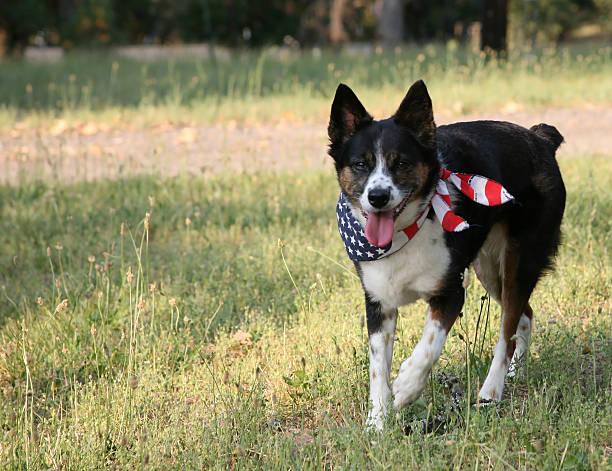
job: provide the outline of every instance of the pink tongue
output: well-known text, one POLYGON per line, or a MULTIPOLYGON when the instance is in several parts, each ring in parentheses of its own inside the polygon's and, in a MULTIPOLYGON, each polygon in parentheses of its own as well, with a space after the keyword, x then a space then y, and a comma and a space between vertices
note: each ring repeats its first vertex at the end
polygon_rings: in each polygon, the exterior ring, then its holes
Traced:
POLYGON ((379 247, 383 247, 389 244, 392 240, 394 233, 394 229, 393 210, 389 211, 376 213, 372 212, 369 213, 366 221, 365 234, 368 241, 373 245, 379 247))

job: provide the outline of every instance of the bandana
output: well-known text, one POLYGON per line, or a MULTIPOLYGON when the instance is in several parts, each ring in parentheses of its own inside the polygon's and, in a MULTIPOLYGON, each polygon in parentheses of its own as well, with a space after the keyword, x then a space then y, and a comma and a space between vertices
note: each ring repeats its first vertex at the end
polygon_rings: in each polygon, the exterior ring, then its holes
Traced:
POLYGON ((412 224, 400 231, 396 232, 391 242, 382 248, 370 244, 365 235, 362 225, 354 216, 342 192, 340 194, 336 208, 336 212, 339 231, 350 259, 354 261, 373 261, 391 255, 399 250, 416 235, 426 219, 430 208, 433 209, 444 230, 450 232, 459 232, 469 228, 468 222, 453 212, 448 188, 449 182, 470 199, 484 206, 497 206, 515 199, 500 183, 482 176, 462 173, 456 173, 445 169, 441 169, 440 178, 437 183, 432 197, 429 203, 412 224))

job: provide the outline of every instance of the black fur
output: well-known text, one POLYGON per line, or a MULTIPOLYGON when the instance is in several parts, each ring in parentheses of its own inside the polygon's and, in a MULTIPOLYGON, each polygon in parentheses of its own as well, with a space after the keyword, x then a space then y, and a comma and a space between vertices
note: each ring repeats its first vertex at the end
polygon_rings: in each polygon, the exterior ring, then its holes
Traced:
MULTIPOLYGON (((481 206, 462 195, 454 196, 453 210, 470 223, 470 229, 457 233, 445 233, 445 242, 453 257, 444 281, 440 283, 439 292, 431 295, 445 298, 458 292, 464 269, 472 263, 493 225, 501 221, 507 222, 509 241, 518 249, 520 288, 527 299, 544 270, 550 268, 560 240, 560 226, 565 204, 565 189, 555 157, 555 152, 564 139, 554 127, 546 124, 538 124, 529 130, 507 122, 485 121, 468 122, 436 127, 434 121, 431 101, 423 81, 418 81, 410 89, 395 114, 389 119, 374 121, 348 86, 339 85, 332 107, 329 126, 330 147, 328 152, 334 161, 338 176, 345 167, 351 167, 357 176, 369 173, 375 166, 370 154, 375 141, 382 138, 382 148, 395 150, 410 170, 421 164, 426 166, 428 173, 420 192, 421 196, 432 191, 437 181, 440 167, 453 171, 483 175, 499 182, 515 197, 515 201, 496 207, 481 206), (371 158, 363 158, 369 152, 371 158)), ((368 301, 368 322, 373 328, 381 322, 368 301)), ((401 170, 390 168, 393 181, 400 185, 407 180, 400 180, 401 170)))
POLYGON ((530 294, 543 271, 550 268, 560 240, 560 226, 565 204, 565 189, 554 154, 562 137, 553 126, 538 125, 538 133, 508 122, 478 121, 441 126, 437 130, 438 148, 444 167, 452 171, 483 175, 499 182, 516 198, 514 202, 495 207, 486 207, 478 204, 461 195, 453 205, 455 212, 469 221, 471 228, 461 233, 445 233, 446 243, 452 248, 453 258, 452 267, 449 271, 449 278, 461 271, 472 262, 491 228, 497 222, 506 220, 510 240, 521 254, 519 270, 524 290, 530 294), (547 132, 543 138, 541 132, 547 132))
MULTIPOLYGON (((499 206, 483 206, 457 191, 451 192, 452 210, 469 223, 469 228, 460 232, 443 232, 429 223, 429 232, 408 250, 403 248, 418 240, 414 238, 391 256, 389 263, 374 261, 354 263, 364 288, 371 357, 375 357, 379 375, 388 373, 380 364, 378 337, 372 335, 382 330, 385 318, 396 319, 398 306, 420 297, 429 303, 431 320, 448 332, 462 309, 464 298, 463 276, 466 269, 478 256, 477 273, 486 288, 503 306, 500 351, 495 350, 496 369, 479 394, 484 400, 499 400, 504 387, 496 382, 500 371, 505 373, 516 348, 516 335, 520 319, 534 315, 528 300, 540 276, 550 267, 560 241, 560 227, 565 205, 565 188, 554 154, 564 138, 552 125, 540 124, 528 129, 507 122, 485 121, 468 122, 436 127, 431 100, 424 83, 420 80, 411 87, 394 115, 387 119, 375 122, 348 86, 339 85, 332 107, 328 131, 330 139, 329 155, 333 158, 341 190, 357 214, 363 213, 369 222, 378 223, 374 213, 394 211, 394 230, 398 231, 415 221, 407 221, 427 208, 439 178, 441 167, 454 172, 481 175, 499 182, 515 199, 499 206), (394 193, 388 204, 374 204, 375 195, 383 191, 394 193), (495 232, 487 249, 478 255, 494 226, 495 232), (412 267, 413 259, 421 260, 412 267)), ((397 407, 413 400, 423 386, 419 377, 419 368, 431 368, 430 357, 426 355, 418 359, 420 366, 405 366, 403 379, 393 384, 397 407)), ((375 403, 390 393, 372 370, 371 397, 375 403)), ((386 407, 377 403, 373 408, 373 423, 380 428, 380 415, 386 407)), ((386 332, 385 349, 388 345, 390 332, 386 332)), ((433 332, 428 342, 433 343, 433 332)))

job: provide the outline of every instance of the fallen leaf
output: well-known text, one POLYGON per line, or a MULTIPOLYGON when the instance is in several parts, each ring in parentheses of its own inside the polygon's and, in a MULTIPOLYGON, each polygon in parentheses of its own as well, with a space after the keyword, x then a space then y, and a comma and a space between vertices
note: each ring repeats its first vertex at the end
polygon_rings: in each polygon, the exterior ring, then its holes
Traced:
POLYGON ((65 120, 58 120, 52 127, 50 130, 50 134, 53 136, 57 136, 61 134, 67 130, 68 126, 65 120))
POLYGON ((244 345, 247 345, 251 343, 252 335, 251 333, 246 331, 240 330, 238 330, 233 336, 234 341, 235 341, 244 345))
POLYGON ((96 144, 93 144, 89 146, 89 154, 94 156, 98 156, 102 155, 102 149, 100 145, 96 144))
POLYGON ((192 128, 183 128, 180 132, 180 133, 177 139, 179 143, 190 143, 194 141, 196 137, 196 133, 194 129, 192 128))
POLYGON ((98 127, 93 123, 86 123, 81 129, 81 134, 87 136, 95 134, 98 132, 98 127))

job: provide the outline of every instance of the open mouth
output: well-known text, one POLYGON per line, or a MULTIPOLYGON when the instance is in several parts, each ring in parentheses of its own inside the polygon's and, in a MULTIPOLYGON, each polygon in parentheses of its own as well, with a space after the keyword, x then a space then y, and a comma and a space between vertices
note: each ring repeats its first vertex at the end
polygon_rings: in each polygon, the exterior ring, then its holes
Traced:
POLYGON ((379 247, 387 246, 392 241, 394 233, 394 222, 403 210, 413 194, 409 193, 396 207, 386 211, 371 212, 361 211, 366 219, 365 235, 370 244, 379 247))

